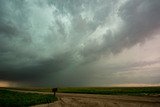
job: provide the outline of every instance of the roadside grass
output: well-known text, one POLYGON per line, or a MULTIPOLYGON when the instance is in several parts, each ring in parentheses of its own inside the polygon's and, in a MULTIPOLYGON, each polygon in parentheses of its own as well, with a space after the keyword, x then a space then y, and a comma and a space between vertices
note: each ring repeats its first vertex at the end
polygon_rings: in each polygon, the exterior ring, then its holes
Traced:
POLYGON ((18 92, 12 91, 1 89, 0 90, 0 107, 25 107, 38 104, 48 103, 53 102, 57 100, 57 98, 50 94, 46 94, 30 93, 18 92))
POLYGON ((58 88, 58 92, 65 93, 77 93, 92 94, 98 94, 113 95, 137 95, 135 96, 139 95, 138 96, 148 95, 153 96, 160 95, 160 87, 71 87, 73 88, 69 87, 71 88, 58 88))

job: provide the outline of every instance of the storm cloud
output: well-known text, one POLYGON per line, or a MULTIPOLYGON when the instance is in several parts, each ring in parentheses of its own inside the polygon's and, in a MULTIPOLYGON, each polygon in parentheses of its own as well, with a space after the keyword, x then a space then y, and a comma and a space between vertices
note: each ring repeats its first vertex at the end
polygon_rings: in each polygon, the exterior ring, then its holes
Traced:
MULTIPOLYGON (((124 71, 129 68, 138 67, 144 64, 149 64, 153 62, 159 63, 159 60, 142 63, 145 61, 139 62, 134 62, 129 65, 125 66, 120 65, 113 68, 109 65, 95 68, 94 63, 104 58, 108 59, 112 54, 114 58, 125 50, 129 50, 135 46, 143 44, 157 37, 160 29, 160 0, 93 0, 94 1, 86 0, 46 0, 20 0, 1 0, 0 3, 0 81, 10 81, 21 84, 27 84, 35 86, 71 86, 104 85, 102 84, 93 84, 88 81, 96 80, 93 75, 98 75, 100 70, 111 76, 105 76, 109 79, 117 77, 112 73, 119 70, 124 71)), ((156 84, 159 81, 159 80, 156 80, 156 84)), ((109 81, 115 83, 116 78, 115 81, 109 81)), ((101 81, 105 78, 104 76, 101 81)))

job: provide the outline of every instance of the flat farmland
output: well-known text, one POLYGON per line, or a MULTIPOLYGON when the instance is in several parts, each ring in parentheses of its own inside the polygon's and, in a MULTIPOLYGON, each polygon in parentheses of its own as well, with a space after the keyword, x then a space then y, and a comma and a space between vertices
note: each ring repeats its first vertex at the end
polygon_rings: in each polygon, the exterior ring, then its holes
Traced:
POLYGON ((112 95, 128 95, 143 96, 149 95, 152 96, 159 96, 160 94, 160 87, 73 87, 75 88, 71 87, 73 88, 59 88, 58 92, 69 93, 77 93, 92 94, 97 94, 112 95))
MULTIPOLYGON (((64 87, 62 88, 58 88, 58 92, 57 92, 56 96, 58 99, 57 101, 53 101, 55 100, 51 98, 53 100, 49 100, 46 102, 42 102, 47 104, 35 103, 39 105, 32 104, 36 107, 160 107, 160 87, 64 87)), ((48 95, 50 94, 53 98, 53 92, 51 92, 52 88, 1 88, 4 90, 11 90, 17 92, 21 92, 29 94, 29 93, 36 94, 44 95, 48 95)), ((0 103, 3 103, 4 100, 3 97, 0 103)), ((19 100, 16 100, 21 102, 20 98, 19 100)), ((12 102, 11 105, 13 104, 12 102)))

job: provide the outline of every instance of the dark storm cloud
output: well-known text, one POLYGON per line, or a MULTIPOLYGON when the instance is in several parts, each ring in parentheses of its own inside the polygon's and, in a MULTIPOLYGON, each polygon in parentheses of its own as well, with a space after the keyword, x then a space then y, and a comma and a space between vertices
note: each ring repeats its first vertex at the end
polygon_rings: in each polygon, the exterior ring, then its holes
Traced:
MULTIPOLYGON (((1 0, 0 3, 0 80, 5 80, 19 82, 21 81, 31 83, 34 81, 38 81, 41 79, 47 79, 51 74, 53 78, 56 77, 57 72, 61 72, 66 73, 67 77, 63 76, 62 78, 60 75, 59 79, 65 80, 69 75, 73 77, 77 75, 75 73, 71 74, 70 72, 76 70, 77 67, 79 72, 83 68, 84 64, 89 64, 98 59, 103 55, 116 54, 120 52, 125 48, 129 48, 137 44, 145 41, 150 38, 153 33, 160 27, 160 1, 158 0, 150 1, 152 0, 130 0, 126 1, 112 0, 95 0, 91 1, 87 0, 66 0, 65 2, 61 0, 49 0, 45 1, 41 0, 33 0, 35 1, 24 0, 20 1, 16 0, 13 1, 9 0, 1 0)), ((87 66, 84 71, 88 70, 87 66)), ((87 81, 87 76, 84 80, 87 81)))

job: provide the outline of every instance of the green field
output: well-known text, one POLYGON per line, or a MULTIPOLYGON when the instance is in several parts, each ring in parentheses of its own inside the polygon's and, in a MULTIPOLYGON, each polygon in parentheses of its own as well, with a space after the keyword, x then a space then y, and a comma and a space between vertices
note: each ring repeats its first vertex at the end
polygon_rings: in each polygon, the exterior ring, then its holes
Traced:
POLYGON ((98 94, 113 95, 160 95, 160 87, 84 87, 82 88, 60 88, 59 87, 58 92, 69 93, 78 93, 93 94, 98 94))
MULTIPOLYGON (((135 96, 140 95, 140 96, 143 95, 160 95, 160 87, 69 87, 67 88, 58 88, 58 92, 61 93, 77 93, 92 94, 98 94, 113 95, 137 95, 135 96)), ((10 88, 8 89, 21 90, 32 91, 47 92, 51 92, 51 88, 10 88)))
POLYGON ((24 107, 33 105, 46 103, 55 102, 53 101, 57 100, 57 98, 50 94, 46 95, 48 94, 44 94, 30 93, 18 92, 12 91, 1 89, 0 90, 0 107, 24 107))
POLYGON ((22 87, 24 88, 20 87, 13 87, 15 88, 9 87, 0 87, 0 89, 14 90, 18 90, 27 91, 31 91, 44 92, 52 92, 52 88, 46 88, 32 87, 26 87, 28 88, 22 87))

